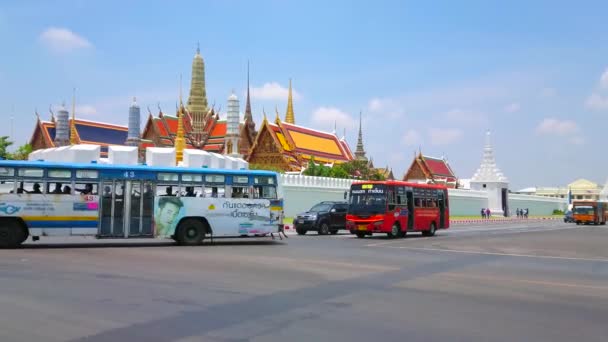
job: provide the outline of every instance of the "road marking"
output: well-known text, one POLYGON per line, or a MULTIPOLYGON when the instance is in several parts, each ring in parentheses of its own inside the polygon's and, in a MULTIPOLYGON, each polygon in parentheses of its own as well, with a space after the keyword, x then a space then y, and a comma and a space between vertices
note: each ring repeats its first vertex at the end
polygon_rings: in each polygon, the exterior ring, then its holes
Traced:
POLYGON ((519 279, 503 277, 483 276, 474 275, 458 273, 443 273, 439 276, 445 276, 457 278, 473 279, 495 281, 507 281, 525 283, 539 285, 560 287, 579 288, 587 289, 604 290, 608 290, 608 286, 599 286, 582 284, 566 283, 544 281, 525 279, 519 279))
MULTIPOLYGON (((493 232, 498 231, 502 234, 531 233, 529 232, 542 232, 562 230, 575 229, 581 229, 578 227, 565 227, 551 228, 517 227, 513 227, 509 228, 506 227, 502 228, 494 228, 459 230, 441 230, 441 231, 449 234, 445 235, 440 235, 441 238, 446 237, 453 234, 457 234, 473 232, 493 232)), ((397 243, 409 242, 418 241, 426 241, 429 239, 436 239, 436 237, 429 237, 427 238, 421 238, 394 240, 382 242, 367 244, 366 243, 365 247, 373 247, 384 246, 397 243)))
POLYGON ((571 257, 567 257, 544 255, 521 254, 511 253, 485 252, 469 250, 445 249, 437 248, 417 247, 395 246, 383 246, 386 248, 406 249, 410 250, 431 251, 451 253, 475 254, 480 255, 503 256, 515 257, 534 258, 545 259, 568 260, 579 261, 602 262, 608 262, 608 259, 604 258, 591 258, 571 257))

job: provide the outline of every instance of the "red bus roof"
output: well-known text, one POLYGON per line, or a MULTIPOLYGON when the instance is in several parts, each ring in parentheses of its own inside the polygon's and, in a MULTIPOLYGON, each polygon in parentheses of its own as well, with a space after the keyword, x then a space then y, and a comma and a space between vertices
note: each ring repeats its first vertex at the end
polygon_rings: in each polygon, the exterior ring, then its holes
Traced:
POLYGON ((425 184, 408 182, 395 180, 388 180, 386 181, 357 181, 352 183, 352 185, 371 184, 397 185, 408 186, 419 188, 443 189, 447 189, 447 187, 443 185, 425 184))

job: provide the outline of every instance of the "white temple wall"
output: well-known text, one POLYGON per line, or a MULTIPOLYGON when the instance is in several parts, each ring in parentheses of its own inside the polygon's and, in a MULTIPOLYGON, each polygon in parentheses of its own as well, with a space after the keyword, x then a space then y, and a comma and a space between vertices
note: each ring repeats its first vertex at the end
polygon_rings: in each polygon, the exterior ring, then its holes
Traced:
MULTIPOLYGON (((353 180, 349 179, 338 179, 323 177, 316 177, 300 175, 286 175, 282 174, 279 178, 279 195, 284 199, 285 217, 292 217, 309 209, 315 204, 321 201, 339 201, 344 200, 344 192, 348 191, 353 180)), ((481 208, 488 208, 489 194, 485 191, 481 191, 458 189, 449 189, 450 212, 451 216, 479 216, 481 208)), ((562 210, 568 205, 565 199, 525 195, 509 194, 508 203, 513 216, 516 208, 528 208, 531 215, 551 215, 554 209, 562 210)), ((501 195, 499 189, 497 194, 501 195)))

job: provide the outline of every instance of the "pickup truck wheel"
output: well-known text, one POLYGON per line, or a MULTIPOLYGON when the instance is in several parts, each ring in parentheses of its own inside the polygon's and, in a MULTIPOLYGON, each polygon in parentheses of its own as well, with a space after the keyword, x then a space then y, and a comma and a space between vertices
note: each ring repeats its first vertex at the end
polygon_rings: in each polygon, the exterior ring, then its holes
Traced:
POLYGON ((323 222, 319 228, 318 233, 320 235, 325 235, 329 234, 329 227, 327 223, 325 222, 323 222))

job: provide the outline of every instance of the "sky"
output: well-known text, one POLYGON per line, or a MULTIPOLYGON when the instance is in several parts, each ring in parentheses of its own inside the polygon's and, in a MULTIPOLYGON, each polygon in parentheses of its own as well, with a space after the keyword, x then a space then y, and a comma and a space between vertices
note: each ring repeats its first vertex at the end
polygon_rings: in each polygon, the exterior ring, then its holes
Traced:
POLYGON ((208 100, 225 115, 226 101, 233 90, 244 103, 249 60, 253 113, 259 127, 264 109, 269 118, 274 118, 276 109, 284 119, 289 79, 293 81, 296 124, 321 130, 342 132, 354 150, 360 112, 362 116, 365 149, 377 167, 389 166, 399 178, 409 166, 416 150, 435 157, 445 156, 459 178, 470 178, 480 165, 486 129, 491 131, 497 163, 515 190, 530 186, 564 186, 581 177, 603 184, 608 178, 608 159, 604 150, 608 120, 608 27, 605 23, 607 1, 328 1, 22 1, 0 2, 0 118, 0 135, 9 135, 19 145, 27 142, 33 133, 36 109, 42 119, 49 119, 49 106, 70 105, 75 87, 78 118, 126 125, 128 109, 134 95, 146 116, 148 108, 173 113, 179 96, 181 74, 185 98, 189 90, 192 60, 198 41, 205 65, 208 100))

